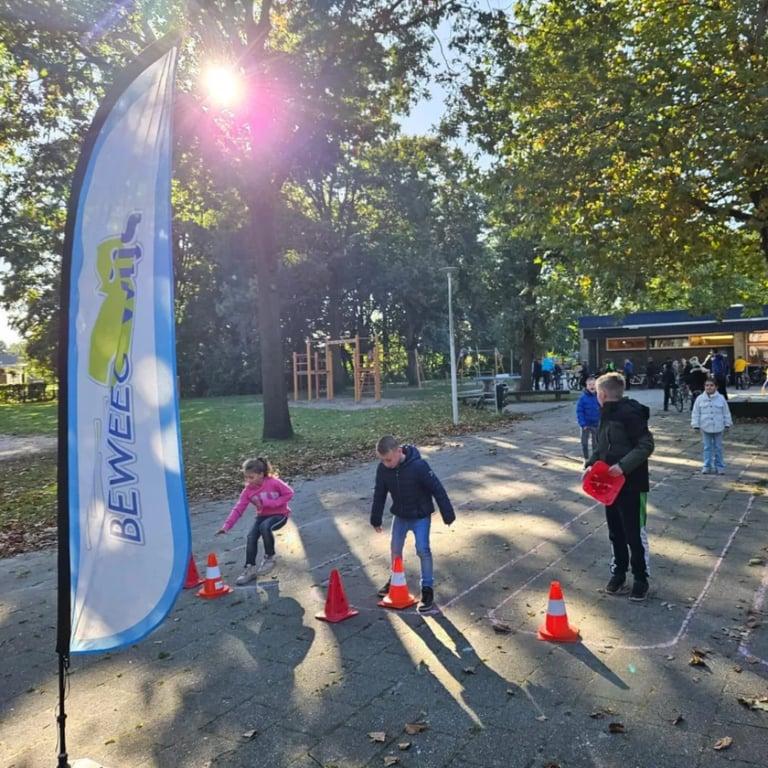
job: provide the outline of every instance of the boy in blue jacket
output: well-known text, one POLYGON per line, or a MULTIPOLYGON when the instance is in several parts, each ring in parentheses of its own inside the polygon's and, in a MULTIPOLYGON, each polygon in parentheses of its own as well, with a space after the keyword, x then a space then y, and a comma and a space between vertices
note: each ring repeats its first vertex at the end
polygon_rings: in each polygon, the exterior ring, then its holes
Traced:
POLYGON ((581 428, 581 442, 585 465, 590 457, 589 442, 591 437, 593 451, 595 450, 600 419, 600 406, 597 398, 595 377, 589 376, 586 381, 585 388, 577 403, 576 414, 578 423, 581 428))
MULTIPOLYGON (((414 445, 401 445, 392 435, 386 435, 378 441, 376 449, 380 462, 377 469, 374 494, 370 517, 371 524, 378 533, 383 532, 382 521, 387 494, 392 496, 391 557, 402 557, 406 534, 412 530, 414 534, 417 554, 421 565, 421 600, 418 606, 418 612, 426 612, 432 609, 434 601, 433 564, 429 538, 432 515, 434 511, 433 497, 437 504, 444 522, 449 526, 455 521, 455 513, 443 485, 414 445)), ((389 579, 377 593, 381 598, 388 594, 390 583, 389 579)))

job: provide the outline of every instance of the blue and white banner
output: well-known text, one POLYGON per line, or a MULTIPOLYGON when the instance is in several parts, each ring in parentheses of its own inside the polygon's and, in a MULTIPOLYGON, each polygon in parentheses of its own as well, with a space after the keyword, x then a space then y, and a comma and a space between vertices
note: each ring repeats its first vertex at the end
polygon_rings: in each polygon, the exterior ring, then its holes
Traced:
POLYGON ((183 584, 190 555, 190 527, 182 468, 176 383, 171 226, 171 118, 177 48, 172 46, 140 67, 108 99, 98 113, 81 162, 68 224, 69 255, 66 381, 66 448, 71 630, 68 649, 73 653, 100 652, 134 643, 154 629, 167 616, 183 584))

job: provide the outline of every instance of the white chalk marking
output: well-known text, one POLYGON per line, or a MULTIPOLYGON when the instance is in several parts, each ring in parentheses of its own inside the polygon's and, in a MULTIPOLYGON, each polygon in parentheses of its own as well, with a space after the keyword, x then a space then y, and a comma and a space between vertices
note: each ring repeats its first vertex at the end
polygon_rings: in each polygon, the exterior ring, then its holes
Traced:
MULTIPOLYGON (((764 574, 760 585, 756 591, 752 606, 753 614, 761 613, 768 590, 768 564, 764 570, 764 574)), ((748 629, 746 635, 739 644, 738 653, 750 659, 755 658, 760 664, 768 667, 768 660, 758 656, 750 652, 748 644, 749 637, 752 633, 752 629, 748 629)))

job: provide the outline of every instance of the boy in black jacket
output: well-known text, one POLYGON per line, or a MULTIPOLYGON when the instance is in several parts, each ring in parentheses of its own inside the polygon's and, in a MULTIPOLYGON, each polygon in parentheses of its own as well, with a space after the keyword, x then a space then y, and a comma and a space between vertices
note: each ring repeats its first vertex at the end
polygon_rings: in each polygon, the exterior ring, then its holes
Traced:
POLYGON ((648 575, 648 548, 646 530, 646 503, 649 486, 648 459, 654 449, 654 439, 648 428, 649 409, 635 400, 624 397, 624 379, 619 373, 608 373, 597 379, 597 397, 602 408, 596 448, 587 463, 587 468, 600 459, 610 465, 610 475, 625 475, 625 483, 614 503, 606 508, 606 517, 613 554, 611 568, 612 576, 605 588, 610 595, 626 592, 625 582, 627 569, 631 566, 634 579, 630 600, 645 601, 649 590, 648 575))
MULTIPOLYGON (((371 524, 377 532, 382 533, 382 521, 387 492, 392 496, 391 557, 402 557, 405 539, 408 531, 413 531, 416 542, 416 549, 421 565, 421 600, 417 610, 424 612, 431 610, 434 600, 433 567, 429 539, 431 516, 434 511, 433 497, 437 503, 445 524, 450 526, 455 519, 455 513, 445 490, 440 481, 414 445, 400 445, 392 435, 386 435, 378 441, 376 450, 381 462, 377 469, 374 494, 370 518, 371 524)), ((390 580, 377 592, 381 598, 388 594, 390 580)))

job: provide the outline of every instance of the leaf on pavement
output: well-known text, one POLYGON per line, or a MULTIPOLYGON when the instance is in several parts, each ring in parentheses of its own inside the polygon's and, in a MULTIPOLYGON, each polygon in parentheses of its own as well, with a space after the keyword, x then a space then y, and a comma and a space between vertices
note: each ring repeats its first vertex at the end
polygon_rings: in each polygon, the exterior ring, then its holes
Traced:
POLYGON ((683 722, 684 722, 685 719, 682 714, 677 714, 671 721, 672 725, 678 725, 683 722))
POLYGON ((424 731, 428 729, 428 723, 421 721, 417 722, 411 723, 406 723, 404 728, 405 732, 409 735, 415 735, 424 731))
POLYGON ((370 732, 366 735, 374 742, 382 743, 386 741, 386 732, 382 731, 375 732, 370 732))
POLYGON ((402 751, 406 751, 410 749, 412 743, 408 741, 398 742, 398 748, 402 751))
POLYGON ((391 766, 396 765, 400 763, 399 757, 393 756, 384 756, 384 766, 391 766))
POLYGON ((737 700, 741 705, 746 707, 751 710, 759 710, 768 712, 768 697, 758 698, 760 699, 754 699, 743 697, 738 697, 737 700))
POLYGON ((694 650, 691 657, 689 661, 689 665, 702 667, 708 669, 708 666, 703 656, 699 653, 694 650))
POLYGON ((246 740, 250 740, 254 739, 257 734, 257 730, 253 729, 242 733, 242 738, 246 740))
POLYGON ((512 629, 510 625, 503 622, 494 622, 492 625, 493 630, 497 633, 502 634, 507 634, 512 632, 512 629))
POLYGON ((464 672, 464 674, 472 675, 476 674, 476 668, 472 666, 467 666, 469 667, 464 667, 462 671, 464 672))
POLYGON ((611 722, 608 726, 609 733, 614 734, 621 734, 626 733, 625 727, 623 723, 617 722, 611 722))
POLYGON ((714 750, 724 750, 730 747, 733 742, 733 738, 729 736, 725 736, 717 740, 713 746, 714 750))

